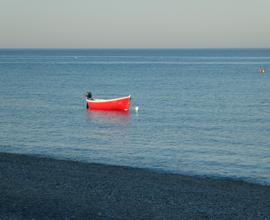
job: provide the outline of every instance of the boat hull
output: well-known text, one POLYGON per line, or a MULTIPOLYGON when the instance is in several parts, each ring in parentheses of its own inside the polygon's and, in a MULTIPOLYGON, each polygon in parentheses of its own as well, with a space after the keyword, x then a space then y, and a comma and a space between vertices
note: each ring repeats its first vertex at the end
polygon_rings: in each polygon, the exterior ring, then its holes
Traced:
POLYGON ((105 100, 99 99, 89 100, 91 99, 86 99, 87 104, 87 108, 91 110, 111 110, 124 111, 128 111, 130 106, 131 98, 131 96, 126 96, 128 97, 124 97, 113 99, 109 99, 105 100))

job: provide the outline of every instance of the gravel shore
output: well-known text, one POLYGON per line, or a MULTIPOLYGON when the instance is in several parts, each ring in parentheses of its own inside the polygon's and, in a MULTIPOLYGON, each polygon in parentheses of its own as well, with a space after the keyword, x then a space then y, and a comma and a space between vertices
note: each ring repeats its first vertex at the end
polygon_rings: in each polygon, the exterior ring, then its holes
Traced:
POLYGON ((164 219, 264 219, 270 219, 270 186, 265 186, 230 180, 219 180, 201 177, 192 177, 172 174, 152 172, 148 170, 125 167, 67 161, 14 154, 0 153, 0 219, 34 219, 38 220, 49 219, 164 219))

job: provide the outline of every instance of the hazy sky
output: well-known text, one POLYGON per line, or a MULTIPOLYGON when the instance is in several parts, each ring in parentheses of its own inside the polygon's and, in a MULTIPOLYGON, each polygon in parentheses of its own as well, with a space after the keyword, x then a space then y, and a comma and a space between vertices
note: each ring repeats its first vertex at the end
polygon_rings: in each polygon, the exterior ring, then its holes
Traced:
POLYGON ((223 47, 227 48, 258 47, 265 47, 270 48, 270 0, 0 0, 0 48, 208 48, 223 47))

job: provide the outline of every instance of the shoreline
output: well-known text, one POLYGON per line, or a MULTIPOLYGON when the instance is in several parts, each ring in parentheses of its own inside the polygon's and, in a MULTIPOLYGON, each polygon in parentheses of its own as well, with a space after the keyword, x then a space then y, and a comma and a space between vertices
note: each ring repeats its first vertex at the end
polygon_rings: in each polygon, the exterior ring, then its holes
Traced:
POLYGON ((157 172, 146 169, 100 164, 61 160, 26 155, 7 153, 0 153, 0 219, 270 219, 270 186, 246 182, 239 180, 223 179, 195 176, 190 176, 161 172, 157 172))

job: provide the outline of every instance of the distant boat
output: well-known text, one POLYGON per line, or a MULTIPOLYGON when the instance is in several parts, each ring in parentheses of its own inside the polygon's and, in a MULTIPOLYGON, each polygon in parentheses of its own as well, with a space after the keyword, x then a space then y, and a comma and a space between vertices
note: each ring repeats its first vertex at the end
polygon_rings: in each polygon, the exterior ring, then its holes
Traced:
POLYGON ((86 105, 87 109, 98 110, 111 110, 128 111, 129 109, 131 100, 131 96, 129 94, 129 96, 117 98, 111 99, 92 99, 86 98, 86 105))
POLYGON ((265 72, 264 68, 260 67, 259 70, 260 75, 261 74, 264 74, 265 72))

